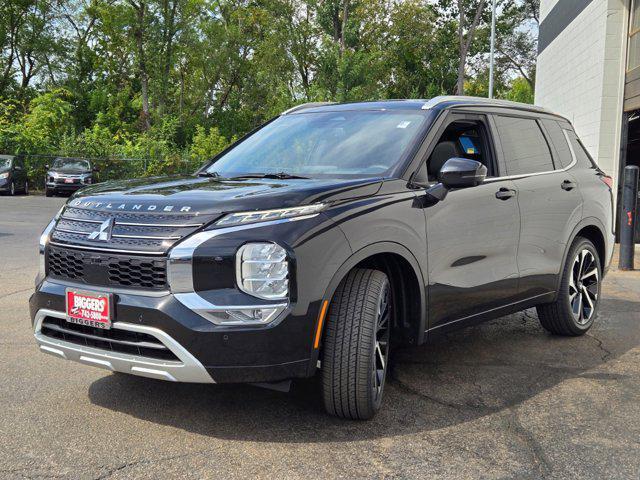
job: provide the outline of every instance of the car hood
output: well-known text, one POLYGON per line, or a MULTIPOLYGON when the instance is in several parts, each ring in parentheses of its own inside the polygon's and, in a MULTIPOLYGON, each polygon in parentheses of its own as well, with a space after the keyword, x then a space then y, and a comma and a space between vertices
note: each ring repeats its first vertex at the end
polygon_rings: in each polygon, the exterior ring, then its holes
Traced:
POLYGON ((349 179, 299 179, 283 180, 261 179, 240 179, 236 180, 188 176, 152 178, 102 183, 82 189, 68 201, 71 206, 96 210, 181 213, 207 214, 270 209, 296 206, 314 203, 343 200, 370 196, 379 191, 383 178, 349 179))

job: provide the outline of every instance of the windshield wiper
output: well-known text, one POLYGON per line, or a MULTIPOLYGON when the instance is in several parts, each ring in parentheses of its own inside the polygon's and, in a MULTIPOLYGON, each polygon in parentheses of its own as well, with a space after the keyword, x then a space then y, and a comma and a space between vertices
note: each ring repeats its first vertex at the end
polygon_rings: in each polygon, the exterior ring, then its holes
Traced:
POLYGON ((215 172, 204 171, 197 174, 200 177, 219 178, 221 177, 219 173, 215 172))
POLYGON ((302 176, 290 174, 285 172, 279 172, 277 173, 266 173, 250 174, 242 175, 232 178, 235 179, 262 178, 271 179, 287 180, 288 179, 309 179, 309 177, 302 176))

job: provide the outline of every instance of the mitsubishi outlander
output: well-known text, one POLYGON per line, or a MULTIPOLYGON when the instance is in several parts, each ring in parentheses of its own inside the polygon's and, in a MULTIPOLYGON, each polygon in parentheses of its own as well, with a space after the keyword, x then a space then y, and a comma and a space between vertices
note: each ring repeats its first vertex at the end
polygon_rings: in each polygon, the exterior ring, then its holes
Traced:
POLYGON ((554 335, 577 336, 589 331, 597 316, 603 279, 613 254, 612 179, 596 166, 566 119, 535 106, 467 97, 440 97, 429 100, 399 100, 344 104, 306 104, 284 112, 216 156, 192 176, 141 179, 92 185, 74 194, 46 228, 40 239, 40 269, 30 307, 35 338, 41 352, 113 371, 171 381, 209 383, 245 382, 285 389, 291 380, 318 375, 327 412, 349 419, 370 419, 381 406, 391 348, 404 344, 418 345, 443 332, 536 306, 542 327, 554 335))

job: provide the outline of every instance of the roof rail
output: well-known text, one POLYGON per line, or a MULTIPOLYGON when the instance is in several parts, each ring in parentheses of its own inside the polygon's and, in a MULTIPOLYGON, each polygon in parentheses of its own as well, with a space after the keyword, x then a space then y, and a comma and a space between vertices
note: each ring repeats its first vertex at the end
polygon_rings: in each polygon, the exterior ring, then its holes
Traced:
POLYGON ((494 99, 490 99, 482 97, 462 96, 438 96, 427 101, 422 107, 423 110, 428 110, 446 102, 454 102, 458 105, 483 105, 501 107, 507 107, 543 113, 552 114, 553 116, 553 113, 542 107, 513 101, 494 99))
POLYGON ((308 102, 293 107, 283 112, 281 115, 285 115, 293 113, 297 111, 303 110, 309 108, 335 104, 337 102, 308 102))

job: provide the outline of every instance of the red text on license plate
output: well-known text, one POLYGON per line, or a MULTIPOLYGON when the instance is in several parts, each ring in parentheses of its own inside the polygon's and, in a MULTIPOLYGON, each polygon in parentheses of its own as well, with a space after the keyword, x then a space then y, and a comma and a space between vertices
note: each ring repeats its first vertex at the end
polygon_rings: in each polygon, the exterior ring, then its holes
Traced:
POLYGON ((103 294, 93 294, 68 290, 66 291, 67 320, 71 322, 94 327, 107 329, 111 327, 111 317, 109 295, 103 294))

